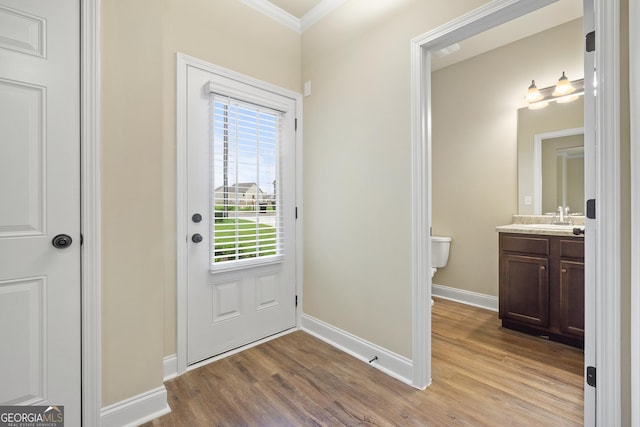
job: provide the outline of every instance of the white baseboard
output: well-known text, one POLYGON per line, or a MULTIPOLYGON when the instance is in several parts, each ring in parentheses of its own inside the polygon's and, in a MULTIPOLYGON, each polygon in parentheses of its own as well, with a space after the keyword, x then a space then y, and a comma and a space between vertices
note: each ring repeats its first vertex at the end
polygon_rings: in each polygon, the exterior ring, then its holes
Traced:
POLYGON ((301 320, 301 329, 310 334, 356 358, 405 383, 412 385, 412 380, 413 368, 411 360, 385 349, 308 315, 303 314, 301 320), (375 357, 378 357, 374 362, 368 362, 375 357))
POLYGON ((441 298, 469 305, 478 307, 497 312, 499 307, 498 298, 493 296, 478 293, 445 286, 436 284, 432 284, 432 295, 441 298))
POLYGON ((167 402, 167 393, 165 387, 163 386, 157 388, 101 409, 101 427, 134 427, 171 412, 171 410, 167 402))
POLYGON ((167 356, 163 358, 163 381, 167 381, 176 377, 177 375, 177 357, 174 353, 173 355, 167 356))

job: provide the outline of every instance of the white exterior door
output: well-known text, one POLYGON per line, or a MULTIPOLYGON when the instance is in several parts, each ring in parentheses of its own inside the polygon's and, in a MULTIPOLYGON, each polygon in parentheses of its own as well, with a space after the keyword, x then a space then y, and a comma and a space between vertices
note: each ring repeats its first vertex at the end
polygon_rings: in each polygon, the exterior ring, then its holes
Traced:
POLYGON ((185 243, 187 247, 187 363, 192 364, 295 327, 295 128, 295 100, 228 77, 190 65, 187 70, 186 98, 187 112, 187 210, 185 243))
POLYGON ((66 426, 80 425, 81 381, 80 213, 79 64, 79 2, 75 0, 0 0, 0 405, 64 405, 66 426), (62 235, 54 248, 53 241, 56 235, 62 235))

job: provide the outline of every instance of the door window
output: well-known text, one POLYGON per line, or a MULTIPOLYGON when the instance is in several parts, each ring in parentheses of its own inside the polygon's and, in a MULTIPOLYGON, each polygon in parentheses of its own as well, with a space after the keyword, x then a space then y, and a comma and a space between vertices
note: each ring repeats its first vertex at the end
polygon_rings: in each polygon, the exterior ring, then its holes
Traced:
POLYGON ((229 97, 211 94, 212 121, 210 184, 212 189, 210 206, 211 211, 210 258, 211 269, 227 267, 232 263, 257 263, 278 261, 282 256, 282 238, 279 193, 279 159, 278 152, 282 113, 272 109, 240 101, 229 97))

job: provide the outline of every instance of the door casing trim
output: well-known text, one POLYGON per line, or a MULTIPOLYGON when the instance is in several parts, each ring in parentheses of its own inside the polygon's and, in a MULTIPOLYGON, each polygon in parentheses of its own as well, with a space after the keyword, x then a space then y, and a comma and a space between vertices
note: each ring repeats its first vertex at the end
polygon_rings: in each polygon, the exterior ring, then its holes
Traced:
POLYGON ((82 421, 85 426, 100 426, 102 399, 101 368, 101 195, 100 172, 100 0, 86 0, 81 2, 80 28, 81 48, 80 54, 81 72, 81 149, 81 232, 83 237, 81 266, 82 330, 82 421))

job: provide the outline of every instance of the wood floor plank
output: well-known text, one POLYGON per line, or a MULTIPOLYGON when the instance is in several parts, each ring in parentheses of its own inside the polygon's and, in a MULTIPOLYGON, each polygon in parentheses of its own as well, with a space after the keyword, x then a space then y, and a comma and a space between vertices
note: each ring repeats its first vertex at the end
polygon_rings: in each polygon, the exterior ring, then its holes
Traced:
POLYGON ((443 300, 436 300, 433 311, 432 355, 433 383, 424 391, 415 389, 301 331, 295 332, 189 372, 166 383, 171 413, 145 424, 146 427, 219 426, 353 426, 362 425, 397 426, 577 426, 583 423, 583 353, 574 348, 501 328, 496 313, 443 300))

